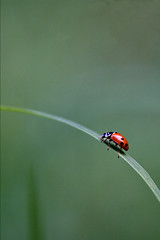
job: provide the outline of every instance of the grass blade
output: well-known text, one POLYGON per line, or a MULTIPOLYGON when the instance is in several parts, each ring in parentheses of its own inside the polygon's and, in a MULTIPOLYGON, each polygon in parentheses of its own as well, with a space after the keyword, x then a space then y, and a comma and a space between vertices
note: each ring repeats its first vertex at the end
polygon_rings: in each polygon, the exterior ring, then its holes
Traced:
POLYGON ((30 170, 29 175, 28 194, 28 204, 29 222, 29 232, 30 234, 29 239, 32 240, 42 240, 44 239, 43 234, 43 229, 41 221, 44 219, 40 218, 40 205, 38 199, 38 194, 37 183, 35 173, 35 169, 32 164, 30 170))
POLYGON ((8 106, 0 106, 0 110, 3 111, 16 112, 23 113, 31 115, 39 116, 44 118, 48 118, 49 119, 58 121, 71 126, 79 130, 84 132, 89 135, 98 140, 100 139, 100 135, 94 131, 90 130, 92 129, 87 128, 82 125, 79 124, 75 122, 56 115, 46 113, 35 110, 23 108, 12 107, 8 106))
MULTIPOLYGON (((49 119, 58 121, 68 125, 86 133, 87 134, 91 136, 97 140, 100 141, 100 135, 94 131, 79 124, 73 121, 54 115, 38 111, 30 109, 20 108, 8 106, 0 106, 0 110, 3 111, 16 112, 23 113, 31 115, 33 115, 49 119)), ((159 189, 150 176, 144 168, 134 159, 126 153, 124 151, 120 151, 120 157, 126 161, 142 178, 146 183, 154 194, 160 203, 160 191, 159 189)), ((112 144, 111 142, 110 147, 116 151, 117 151, 117 149, 114 144, 112 144)), ((108 145, 108 142, 104 143, 108 145)))

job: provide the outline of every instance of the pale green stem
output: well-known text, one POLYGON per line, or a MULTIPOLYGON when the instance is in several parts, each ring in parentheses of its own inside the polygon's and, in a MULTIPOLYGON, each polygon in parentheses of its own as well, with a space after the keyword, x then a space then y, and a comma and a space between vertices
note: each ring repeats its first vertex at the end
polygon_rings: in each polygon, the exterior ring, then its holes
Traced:
MULTIPOLYGON (((45 113, 38 111, 30 109, 20 108, 8 106, 0 106, 0 110, 3 111, 16 112, 28 114, 42 117, 58 121, 71 126, 81 131, 82 131, 91 136, 97 140, 100 141, 100 135, 94 131, 79 124, 73 121, 54 115, 45 113)), ((126 153, 122 151, 119 154, 121 158, 122 158, 140 175, 152 191, 160 203, 160 191, 150 176, 144 168, 134 159, 126 153)), ((110 144, 111 148, 117 151, 117 150, 113 144, 110 144)), ((108 144, 108 143, 109 142, 105 143, 108 144)))

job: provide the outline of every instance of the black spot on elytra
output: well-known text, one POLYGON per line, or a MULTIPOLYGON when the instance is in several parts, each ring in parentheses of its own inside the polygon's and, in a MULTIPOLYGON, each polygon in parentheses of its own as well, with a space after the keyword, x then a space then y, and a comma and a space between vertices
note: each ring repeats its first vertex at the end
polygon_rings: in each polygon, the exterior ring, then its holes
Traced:
POLYGON ((126 147, 129 145, 126 143, 125 146, 126 147))
POLYGON ((122 147, 124 143, 122 142, 120 144, 122 147))
POLYGON ((122 140, 124 140, 123 136, 121 139, 122 140))

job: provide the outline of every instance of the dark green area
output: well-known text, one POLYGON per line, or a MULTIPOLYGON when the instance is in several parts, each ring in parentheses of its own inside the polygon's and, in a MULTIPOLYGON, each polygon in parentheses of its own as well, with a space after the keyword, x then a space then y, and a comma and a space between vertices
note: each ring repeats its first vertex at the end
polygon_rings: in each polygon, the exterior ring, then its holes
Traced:
MULTIPOLYGON (((46 1, 4 0, 2 4, 2 68, 1 91, 2 104, 35 109, 65 117, 84 125, 100 133, 107 131, 118 131, 126 137, 130 144, 129 154, 135 158, 149 173, 160 189, 160 155, 159 151, 160 117, 160 2, 155 0, 141 1, 115 1, 82 0, 68 1, 46 1)), ((47 240, 79 239, 94 240, 100 239, 125 240, 160 240, 160 235, 159 221, 160 217, 160 205, 149 189, 139 176, 121 159, 117 159, 117 154, 112 151, 106 151, 104 146, 85 134, 65 125, 45 119, 14 113, 2 113, 1 176, 2 200, 1 199, 2 220, 1 234, 3 240, 30 240, 34 239, 47 240)))

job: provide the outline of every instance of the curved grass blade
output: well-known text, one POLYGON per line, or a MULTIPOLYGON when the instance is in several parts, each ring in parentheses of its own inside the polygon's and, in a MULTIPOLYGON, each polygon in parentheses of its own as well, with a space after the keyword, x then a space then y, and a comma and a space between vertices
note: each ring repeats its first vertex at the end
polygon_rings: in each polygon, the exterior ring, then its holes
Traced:
MULTIPOLYGON (((58 121, 68 125, 86 133, 87 134, 91 136, 97 140, 100 141, 100 135, 94 131, 79 124, 73 121, 54 115, 38 111, 30 109, 20 108, 8 106, 0 106, 0 110, 3 111, 16 112, 23 113, 31 115, 33 115, 49 119, 58 121)), ((123 159, 139 174, 149 187, 152 191, 160 203, 160 191, 150 176, 144 168, 134 159, 126 153, 124 151, 120 151, 120 152, 119 156, 123 159)), ((117 149, 114 144, 112 144, 111 142, 110 147, 116 151, 117 151, 117 149)), ((106 142, 104 143, 108 145, 108 142, 106 142)))
POLYGON ((49 119, 58 121, 71 126, 79 130, 84 132, 89 135, 98 140, 100 139, 100 135, 94 131, 79 124, 75 122, 56 115, 46 113, 35 110, 23 108, 12 107, 8 106, 0 106, 0 110, 4 111, 15 112, 23 113, 31 115, 39 116, 44 118, 48 118, 49 119))

